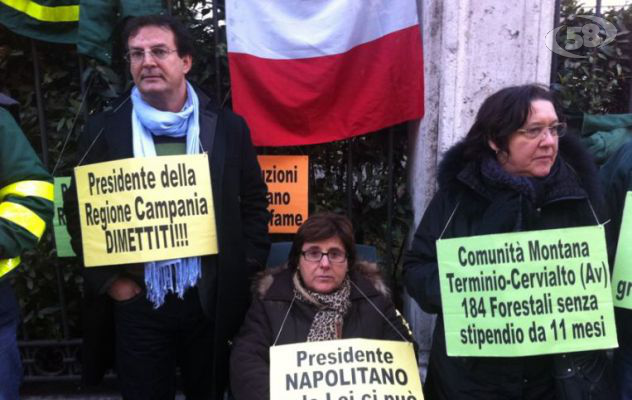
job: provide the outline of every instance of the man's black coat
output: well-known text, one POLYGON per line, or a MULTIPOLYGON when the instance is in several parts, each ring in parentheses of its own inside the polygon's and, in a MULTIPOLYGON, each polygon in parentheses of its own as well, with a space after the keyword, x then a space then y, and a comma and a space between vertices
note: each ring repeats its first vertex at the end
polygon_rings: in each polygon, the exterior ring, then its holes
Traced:
MULTIPOLYGON (((219 255, 202 257, 202 277, 198 284, 198 291, 204 312, 215 321, 215 357, 212 375, 218 398, 227 381, 229 342, 240 326, 249 305, 251 277, 264 266, 270 246, 267 231, 268 217, 266 191, 248 129, 243 119, 229 111, 217 108, 206 95, 197 90, 200 104, 200 140, 202 148, 209 154, 209 158, 217 232, 219 255)), ((84 268, 85 290, 84 319, 84 382, 93 384, 100 381, 105 370, 112 363, 112 331, 111 301, 104 291, 104 285, 131 265, 123 266, 84 268)), ((78 164, 83 165, 133 157, 131 116, 132 102, 127 96, 111 110, 91 117, 79 141, 78 164)), ((74 180, 65 197, 65 210, 73 247, 81 255, 81 238, 74 180)))

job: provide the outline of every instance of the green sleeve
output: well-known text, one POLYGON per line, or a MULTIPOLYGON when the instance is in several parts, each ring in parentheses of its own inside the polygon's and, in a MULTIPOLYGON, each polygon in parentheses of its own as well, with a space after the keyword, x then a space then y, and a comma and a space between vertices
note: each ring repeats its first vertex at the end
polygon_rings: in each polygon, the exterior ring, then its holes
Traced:
POLYGON ((53 214, 52 194, 47 193, 52 183, 52 178, 46 170, 15 121, 7 110, 0 107, 0 259, 12 258, 18 256, 26 249, 33 248, 41 237, 41 233, 24 227, 30 222, 39 227, 50 224, 53 214), (11 185, 25 182, 32 188, 36 188, 39 193, 32 193, 27 190, 13 189, 11 185), (15 210, 20 212, 22 216, 15 217, 15 210))

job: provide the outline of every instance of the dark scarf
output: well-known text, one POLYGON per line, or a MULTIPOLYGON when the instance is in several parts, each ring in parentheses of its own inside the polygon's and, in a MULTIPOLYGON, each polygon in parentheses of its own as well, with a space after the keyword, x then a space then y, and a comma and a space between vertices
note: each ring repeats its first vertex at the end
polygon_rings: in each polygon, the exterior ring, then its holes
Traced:
POLYGON ((548 175, 544 177, 529 177, 512 175, 505 171, 495 158, 489 157, 482 160, 480 168, 484 183, 500 189, 511 189, 529 199, 532 204, 539 205, 543 202, 549 186, 558 182, 561 177, 561 162, 558 156, 548 175))

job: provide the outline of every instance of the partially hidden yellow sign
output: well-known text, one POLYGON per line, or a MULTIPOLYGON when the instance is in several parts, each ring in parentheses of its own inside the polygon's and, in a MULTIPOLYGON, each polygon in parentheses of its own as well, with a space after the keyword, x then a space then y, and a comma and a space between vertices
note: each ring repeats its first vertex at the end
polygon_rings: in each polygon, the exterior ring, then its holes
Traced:
POLYGON ((295 233, 308 216, 308 175, 309 161, 308 156, 286 155, 265 155, 257 157, 262 170, 263 178, 268 187, 268 209, 271 214, 269 233, 295 233))
POLYGON ((206 154, 126 159, 77 167, 74 171, 75 175, 80 214, 84 263, 86 267, 144 262, 213 254, 218 252, 214 209, 208 159, 206 154))
POLYGON ((364 339, 345 339, 330 341, 308 342, 270 347, 270 399, 297 400, 339 400, 343 399, 366 400, 422 400, 423 396, 419 373, 412 343, 406 342, 364 339))

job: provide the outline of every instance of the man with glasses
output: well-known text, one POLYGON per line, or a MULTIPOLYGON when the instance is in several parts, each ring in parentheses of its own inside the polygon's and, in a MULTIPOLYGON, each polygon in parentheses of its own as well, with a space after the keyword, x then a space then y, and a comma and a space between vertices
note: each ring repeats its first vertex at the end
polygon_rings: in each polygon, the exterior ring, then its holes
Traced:
MULTIPOLYGON (((180 367, 184 391, 188 399, 221 399, 228 376, 228 344, 240 325, 248 306, 250 278, 265 265, 269 247, 266 190, 245 121, 229 111, 219 109, 205 94, 191 85, 185 77, 192 67, 193 43, 187 30, 174 19, 167 16, 145 16, 130 20, 124 29, 123 38, 134 86, 130 94, 110 111, 95 115, 88 122, 79 144, 79 158, 86 164, 133 157, 208 153, 219 250, 218 255, 180 259, 173 266, 152 263, 84 269, 86 296, 106 309, 113 304, 115 336, 115 363, 124 399, 174 399, 176 366, 180 367), (202 276, 192 283, 177 280, 190 274, 202 276), (185 288, 184 297, 176 296, 174 287, 185 288), (166 282, 167 289, 159 282, 166 282)), ((80 250, 79 224, 75 198, 71 193, 66 207, 74 249, 80 250)), ((86 328, 86 351, 102 348, 100 341, 88 336, 90 332, 103 336, 104 329, 94 328, 107 319, 89 312, 88 317, 95 323, 86 328)), ((103 371, 102 365, 87 363, 86 370, 96 367, 103 371)))

